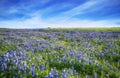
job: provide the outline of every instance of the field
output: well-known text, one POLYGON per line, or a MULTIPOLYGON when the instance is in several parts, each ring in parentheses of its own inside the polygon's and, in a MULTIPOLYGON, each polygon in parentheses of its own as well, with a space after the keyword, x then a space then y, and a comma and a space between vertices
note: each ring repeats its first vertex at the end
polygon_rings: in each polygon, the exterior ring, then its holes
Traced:
POLYGON ((0 78, 120 78, 120 28, 80 28, 82 29, 77 28, 71 29, 73 28, 64 28, 54 29, 49 28, 45 29, 0 29, 0 78))

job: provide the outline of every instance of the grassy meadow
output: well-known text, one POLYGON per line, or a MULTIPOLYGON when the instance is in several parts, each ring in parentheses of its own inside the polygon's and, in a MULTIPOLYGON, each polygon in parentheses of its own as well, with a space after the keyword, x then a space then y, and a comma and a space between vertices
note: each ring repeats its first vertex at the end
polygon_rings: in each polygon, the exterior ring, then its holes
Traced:
POLYGON ((7 29, 1 28, 0 31, 0 78, 120 78, 120 28, 56 28, 36 29, 7 29))

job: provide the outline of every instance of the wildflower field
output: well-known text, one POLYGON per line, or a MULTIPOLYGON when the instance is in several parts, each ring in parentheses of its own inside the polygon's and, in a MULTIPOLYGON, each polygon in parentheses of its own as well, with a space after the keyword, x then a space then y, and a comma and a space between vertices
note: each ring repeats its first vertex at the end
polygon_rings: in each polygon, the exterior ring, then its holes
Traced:
POLYGON ((95 28, 87 29, 58 29, 53 29, 47 28, 49 29, 0 29, 0 78, 120 78, 120 28, 114 28, 94 29, 95 28))

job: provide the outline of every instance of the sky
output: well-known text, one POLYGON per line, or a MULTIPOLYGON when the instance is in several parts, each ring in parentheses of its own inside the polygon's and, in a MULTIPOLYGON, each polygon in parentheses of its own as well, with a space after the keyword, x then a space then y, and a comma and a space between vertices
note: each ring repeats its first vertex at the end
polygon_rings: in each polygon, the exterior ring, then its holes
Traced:
POLYGON ((69 28, 92 27, 120 27, 120 0, 0 0, 0 28, 45 28, 49 27, 54 28, 64 28, 71 27, 69 28))

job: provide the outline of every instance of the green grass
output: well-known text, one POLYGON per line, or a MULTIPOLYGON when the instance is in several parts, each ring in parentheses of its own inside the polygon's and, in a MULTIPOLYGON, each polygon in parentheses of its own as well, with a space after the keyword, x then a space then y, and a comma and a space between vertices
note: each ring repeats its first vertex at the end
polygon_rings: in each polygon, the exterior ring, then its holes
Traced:
POLYGON ((104 28, 94 28, 90 27, 92 28, 47 28, 47 30, 72 30, 85 31, 120 31, 120 27, 116 27, 104 28))

